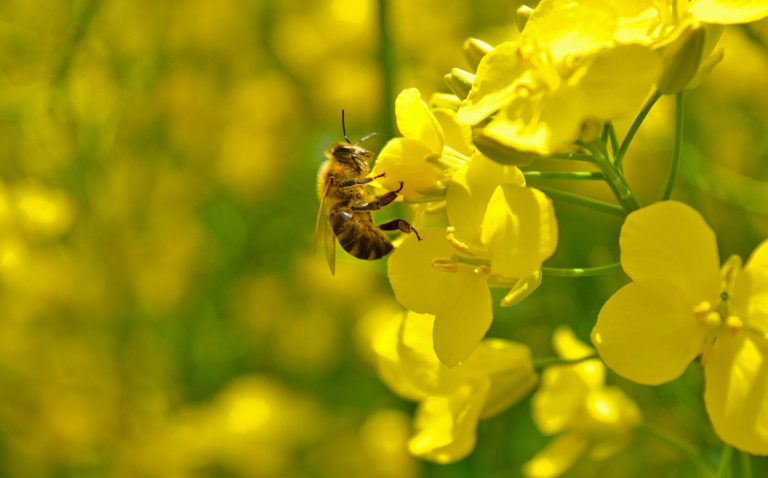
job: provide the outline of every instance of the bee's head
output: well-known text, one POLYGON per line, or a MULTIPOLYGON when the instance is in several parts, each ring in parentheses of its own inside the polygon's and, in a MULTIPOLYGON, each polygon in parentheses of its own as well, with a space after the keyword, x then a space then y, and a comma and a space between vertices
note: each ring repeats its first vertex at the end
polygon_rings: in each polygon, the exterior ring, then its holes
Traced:
POLYGON ((332 144, 326 152, 326 156, 330 159, 338 161, 339 163, 353 167, 359 172, 368 171, 368 161, 375 155, 370 151, 362 147, 344 142, 339 141, 332 144))

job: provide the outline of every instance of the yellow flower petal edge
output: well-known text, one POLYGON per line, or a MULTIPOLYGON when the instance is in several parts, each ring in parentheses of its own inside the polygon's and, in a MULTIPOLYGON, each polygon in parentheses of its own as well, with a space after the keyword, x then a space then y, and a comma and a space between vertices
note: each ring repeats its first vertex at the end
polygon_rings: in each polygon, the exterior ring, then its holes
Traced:
POLYGON ((433 153, 438 154, 442 152, 444 141, 442 128, 426 103, 422 100, 419 90, 415 88, 411 88, 402 91, 395 100, 395 111, 398 129, 403 136, 423 142, 433 153))
POLYGON ((659 281, 646 281, 627 284, 609 298, 601 310, 591 335, 592 341, 606 365, 621 375, 634 381, 649 385, 661 384, 677 378, 694 358, 700 354, 704 340, 711 327, 697 319, 694 310, 695 305, 687 301, 682 291, 673 282, 659 281))
POLYGON ((718 337, 707 360, 705 368, 705 388, 704 399, 709 417, 717 434, 724 442, 748 453, 759 455, 768 455, 768 341, 751 336, 744 332, 734 335, 727 332, 718 337))
POLYGON ((432 396, 423 401, 418 408, 414 424, 415 432, 409 443, 409 451, 416 456, 440 463, 450 463, 464 458, 473 450, 476 440, 476 427, 483 404, 490 385, 487 379, 465 384, 448 395, 432 396))
POLYGON ((697 0, 691 3, 690 10, 697 20, 710 23, 729 24, 747 23, 755 21, 768 16, 768 3, 763 0, 697 0))
POLYGON ((587 442, 582 434, 574 431, 563 434, 551 440, 543 450, 538 453, 530 460, 523 465, 523 474, 529 478, 554 478, 559 476, 571 467, 583 454, 587 446, 587 442))
POLYGON ((719 296, 720 279, 719 270, 719 258, 715 234, 696 210, 682 203, 675 201, 662 201, 640 209, 628 215, 622 227, 620 236, 621 264, 627 274, 635 281, 658 280, 666 280, 680 288, 688 299, 696 304, 705 300, 714 302, 719 296))
POLYGON ((426 160, 432 153, 427 145, 419 140, 408 138, 396 138, 387 142, 377 157, 371 176, 386 175, 376 180, 387 190, 397 190, 402 180, 403 188, 400 194, 406 201, 417 201, 422 197, 424 192, 434 189, 436 184, 443 179, 444 174, 442 170, 426 160))

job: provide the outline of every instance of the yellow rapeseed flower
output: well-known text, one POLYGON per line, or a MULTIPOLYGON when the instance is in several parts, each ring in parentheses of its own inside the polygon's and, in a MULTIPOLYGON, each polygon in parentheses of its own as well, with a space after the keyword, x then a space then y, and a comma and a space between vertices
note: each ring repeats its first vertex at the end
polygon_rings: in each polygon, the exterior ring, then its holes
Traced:
MULTIPOLYGON (((560 365, 548 367, 542 375, 541 385, 533 397, 531 404, 534 421, 539 429, 546 435, 560 434, 523 466, 523 473, 530 478, 548 478, 558 476, 566 471, 584 454, 595 460, 606 458, 626 445, 631 438, 631 429, 640 422, 640 413, 635 403, 616 387, 605 387, 605 368, 600 360, 594 359, 571 365, 560 365)), ((553 341, 558 355, 564 360, 576 360, 588 357, 595 352, 577 339, 568 327, 560 327, 554 332, 553 341)))
POLYGON ((740 259, 734 255, 720 268, 715 235, 698 212, 686 205, 675 201, 662 201, 629 214, 622 228, 620 240, 622 266, 633 281, 616 292, 604 305, 592 333, 592 340, 607 365, 623 376, 644 384, 658 384, 670 381, 681 375, 691 361, 701 354, 706 383, 704 401, 715 431, 724 442, 752 454, 768 454, 768 277, 768 241, 759 244, 742 272, 740 259))
POLYGON ((403 137, 394 138, 387 143, 379 154, 371 175, 386 174, 377 181, 388 190, 397 189, 401 181, 405 184, 401 193, 406 201, 422 201, 430 197, 441 196, 445 191, 445 185, 452 172, 466 161, 472 153, 469 128, 456 122, 456 113, 449 109, 439 108, 431 109, 421 98, 420 92, 414 88, 401 91, 396 100, 395 111, 398 128, 403 137))
POLYGON ((409 312, 404 318, 398 313, 374 338, 373 345, 377 355, 380 375, 395 393, 406 399, 420 402, 414 420, 414 432, 409 443, 409 450, 416 456, 440 463, 454 462, 468 455, 475 447, 477 421, 501 412, 527 395, 537 382, 537 376, 532 366, 530 350, 524 345, 500 339, 485 339, 460 366, 447 368, 436 356, 433 345, 434 316, 409 312))
POLYGON ((440 228, 426 228, 421 231, 421 241, 407 236, 388 261, 388 275, 397 300, 409 310, 436 315, 434 338, 436 354, 445 365, 454 366, 466 358, 483 338, 492 321, 492 304, 489 284, 513 288, 501 305, 509 305, 522 299, 539 285, 541 263, 553 254, 557 244, 557 225, 551 200, 539 190, 526 187, 522 174, 517 167, 500 165, 477 153, 456 172, 446 194, 447 213, 451 227, 447 230, 440 228))
POLYGON ((518 40, 503 43, 484 56, 479 65, 471 91, 458 113, 458 121, 476 126, 493 114, 491 121, 474 133, 525 153, 547 154, 566 147, 578 139, 584 122, 608 120, 634 112, 648 95, 660 72, 661 58, 646 45, 614 45, 614 36, 618 27, 618 16, 602 2, 593 1, 571 2, 560 0, 543 0, 533 12, 518 40))

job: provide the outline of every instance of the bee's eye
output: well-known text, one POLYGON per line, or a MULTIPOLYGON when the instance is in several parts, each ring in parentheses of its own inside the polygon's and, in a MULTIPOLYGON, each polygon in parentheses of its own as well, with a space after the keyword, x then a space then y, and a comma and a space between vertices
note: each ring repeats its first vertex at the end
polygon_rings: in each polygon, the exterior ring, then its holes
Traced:
POLYGON ((336 152, 348 154, 352 152, 352 148, 350 146, 346 145, 340 145, 336 148, 336 152))

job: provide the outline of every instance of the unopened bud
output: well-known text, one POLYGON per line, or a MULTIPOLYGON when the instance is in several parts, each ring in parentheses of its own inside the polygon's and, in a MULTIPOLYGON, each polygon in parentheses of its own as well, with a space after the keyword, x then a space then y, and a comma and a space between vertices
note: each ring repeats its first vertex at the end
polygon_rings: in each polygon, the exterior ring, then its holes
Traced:
POLYGON ((444 76, 444 80, 453 93, 455 93, 458 97, 463 99, 466 98, 472 87, 474 80, 474 74, 458 68, 453 68, 451 72, 444 76))
POLYGON ((463 47, 464 53, 467 60, 472 69, 475 70, 484 56, 493 49, 493 46, 476 38, 470 38, 464 41, 463 47))

